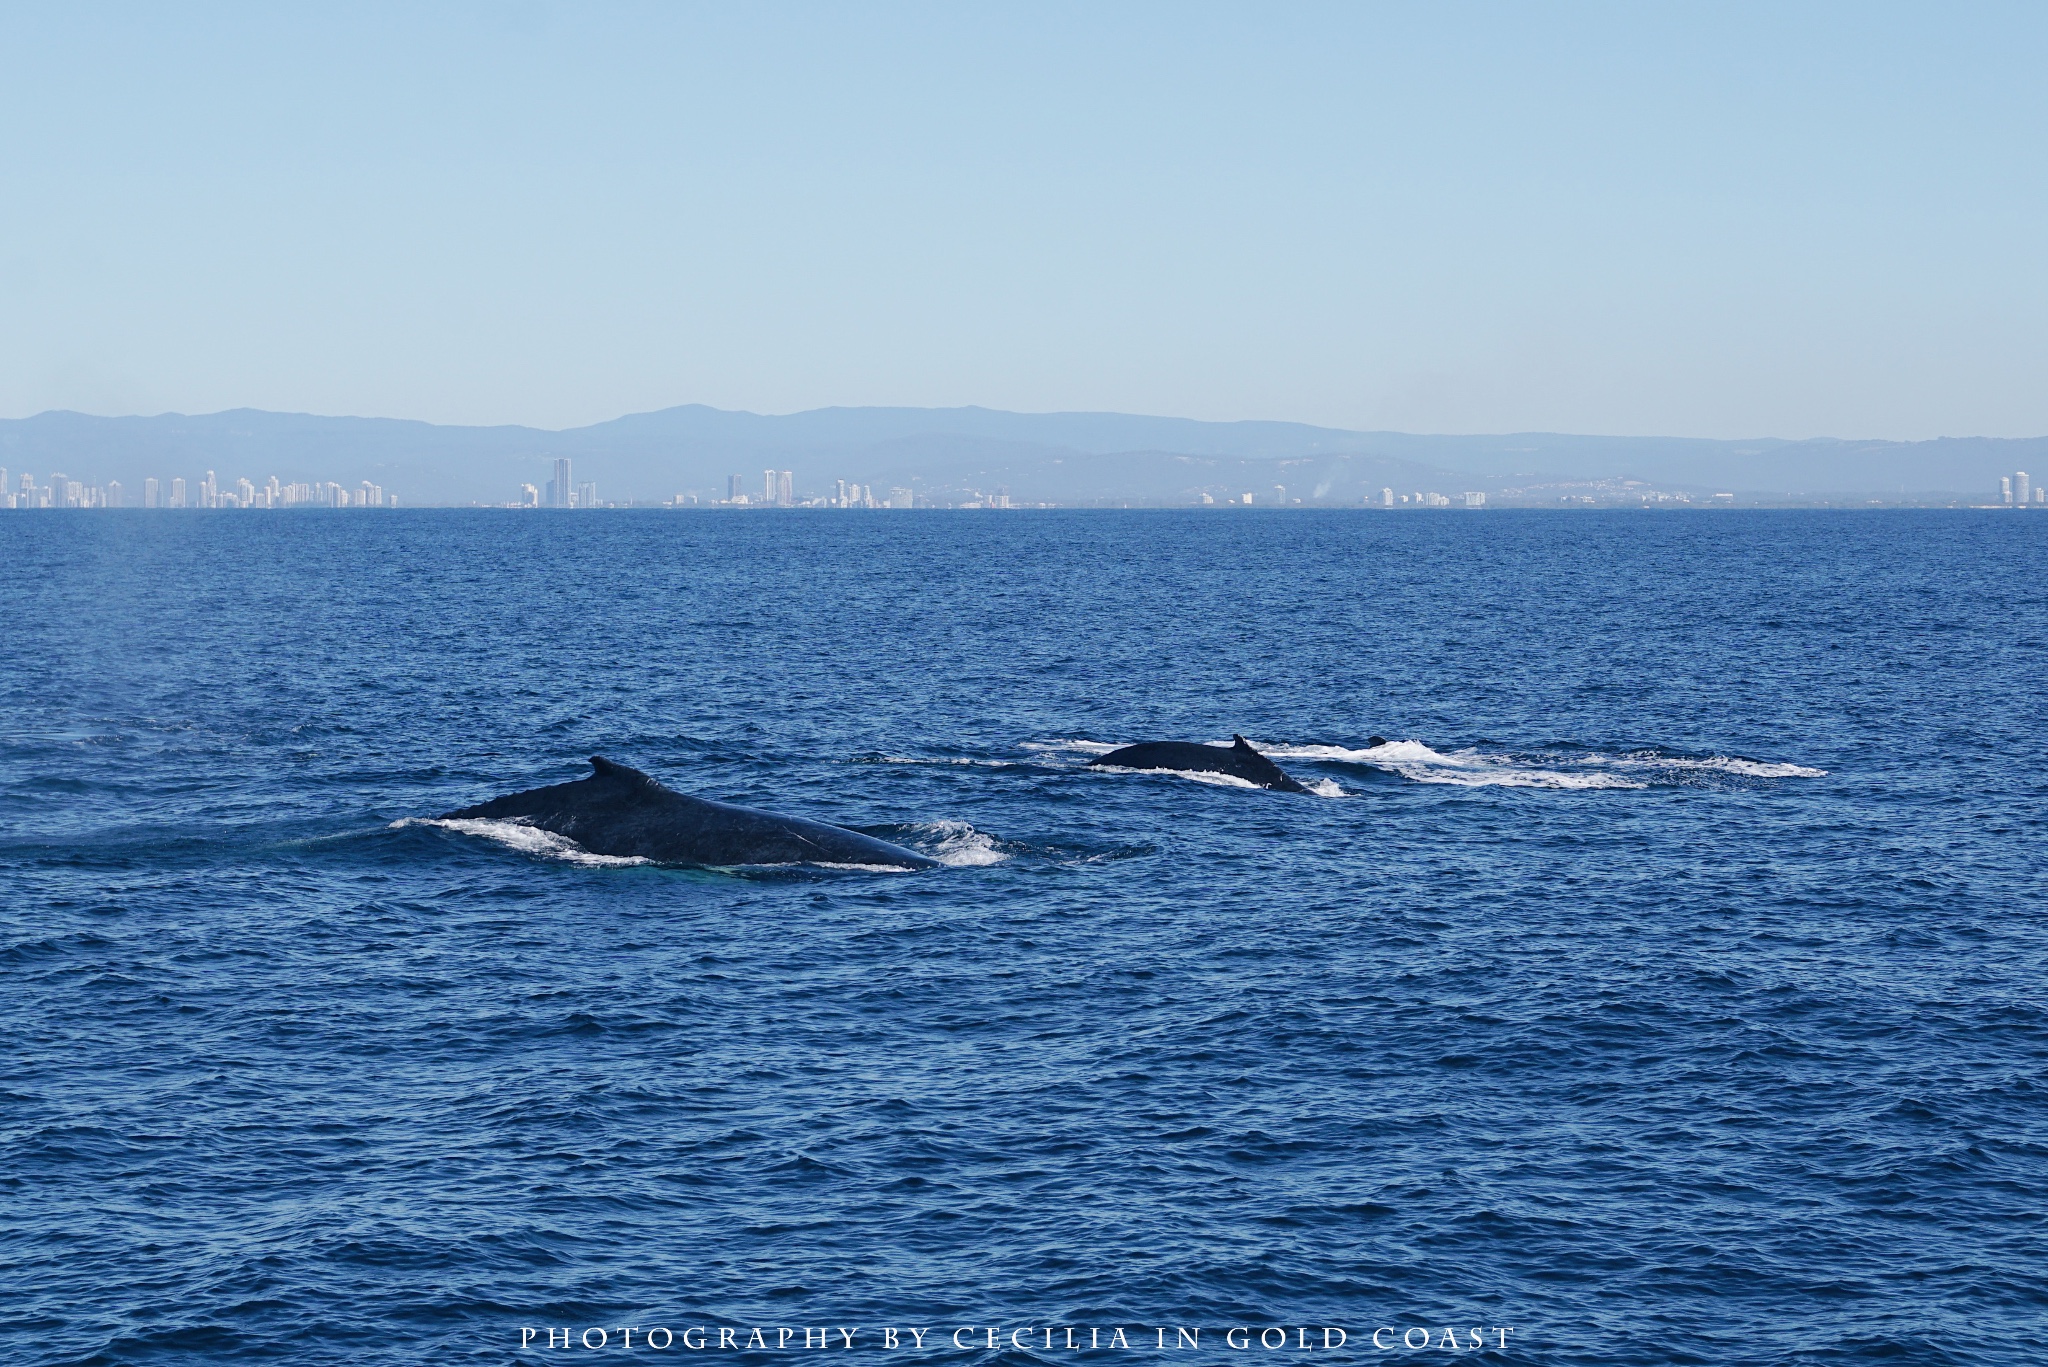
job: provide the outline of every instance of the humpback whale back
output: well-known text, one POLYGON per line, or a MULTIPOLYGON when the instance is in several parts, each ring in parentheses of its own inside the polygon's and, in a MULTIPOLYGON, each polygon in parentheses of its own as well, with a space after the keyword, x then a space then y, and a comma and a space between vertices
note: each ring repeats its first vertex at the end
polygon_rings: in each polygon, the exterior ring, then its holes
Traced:
POLYGON ((1231 748, 1188 742, 1150 742, 1124 747, 1090 761, 1091 766, 1174 772, 1215 773, 1240 779, 1262 788, 1301 793, 1310 791, 1250 744, 1243 735, 1234 735, 1231 748))
POLYGON ((691 796, 671 789, 642 772, 595 755, 588 778, 512 794, 445 814, 443 819, 511 820, 554 832, 597 854, 643 858, 664 863, 722 866, 809 863, 864 865, 912 869, 936 867, 939 862, 906 848, 843 827, 691 796))

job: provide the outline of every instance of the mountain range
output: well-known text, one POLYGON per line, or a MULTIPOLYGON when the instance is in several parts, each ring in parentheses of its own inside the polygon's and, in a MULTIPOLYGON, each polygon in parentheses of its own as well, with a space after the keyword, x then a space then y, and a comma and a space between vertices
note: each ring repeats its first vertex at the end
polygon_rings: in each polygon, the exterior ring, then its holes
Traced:
POLYGON ((525 484, 544 485, 559 457, 611 503, 723 499, 732 474, 758 500, 766 470, 791 470, 799 498, 831 492, 838 480, 916 491, 919 503, 962 503, 1006 489, 1014 503, 1177 505, 1224 499, 1359 505, 1389 488, 1401 493, 1486 491, 1492 503, 1546 504, 1732 494, 1745 501, 1995 501, 2001 476, 2022 469, 2048 473, 2048 438, 1948 438, 1909 442, 1828 439, 1740 441, 1531 433, 1469 436, 1367 432, 1267 421, 1216 422, 1110 413, 1015 413, 979 408, 841 407, 770 416, 689 405, 559 431, 517 426, 453 426, 406 420, 234 410, 210 414, 103 417, 59 410, 0 422, 0 467, 97 483, 118 480, 134 491, 149 477, 248 479, 381 484, 408 506, 512 503, 525 484))

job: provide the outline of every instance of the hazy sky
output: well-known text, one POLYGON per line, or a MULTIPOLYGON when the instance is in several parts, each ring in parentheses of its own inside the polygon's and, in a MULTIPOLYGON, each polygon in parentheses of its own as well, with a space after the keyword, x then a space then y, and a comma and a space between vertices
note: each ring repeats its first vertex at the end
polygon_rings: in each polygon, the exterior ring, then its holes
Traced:
POLYGON ((1116 410, 1408 430, 1875 436, 2048 434, 2048 5, 1699 5, 453 5, 98 8, 55 3, 0 11, 0 414, 267 408, 562 426, 686 402, 777 412, 840 403, 1116 410))

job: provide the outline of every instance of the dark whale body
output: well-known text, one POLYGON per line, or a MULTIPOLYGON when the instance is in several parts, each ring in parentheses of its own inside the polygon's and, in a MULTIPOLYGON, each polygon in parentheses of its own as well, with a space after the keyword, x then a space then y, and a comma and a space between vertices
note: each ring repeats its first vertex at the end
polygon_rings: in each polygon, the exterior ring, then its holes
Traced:
POLYGON ((803 863, 826 863, 917 869, 938 867, 938 862, 914 851, 846 828, 690 796, 671 790, 643 772, 593 756, 593 774, 583 779, 513 794, 445 814, 441 819, 491 819, 516 821, 564 836, 592 853, 666 863, 722 867, 803 863))
POLYGON ((1242 735, 1234 735, 1231 748, 1186 742, 1148 742, 1121 748, 1090 761, 1091 766, 1224 774, 1245 780, 1263 788, 1299 793, 1310 791, 1250 745, 1242 735))

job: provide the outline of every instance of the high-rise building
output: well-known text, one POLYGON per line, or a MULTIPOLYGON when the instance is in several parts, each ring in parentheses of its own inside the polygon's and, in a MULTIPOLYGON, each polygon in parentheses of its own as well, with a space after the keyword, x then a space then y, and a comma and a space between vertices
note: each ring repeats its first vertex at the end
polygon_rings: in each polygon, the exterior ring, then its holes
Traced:
POLYGON ((53 473, 49 483, 48 507, 59 508, 67 506, 65 501, 69 483, 68 477, 61 473, 53 473))
POLYGON ((1486 501, 1486 494, 1482 492, 1466 491, 1463 496, 1466 508, 1484 508, 1486 501))
POLYGON ((2024 471, 2018 471, 2013 475, 2014 497, 2014 503, 2022 505, 2031 502, 2031 487, 2028 472, 2024 471))
POLYGON ((777 480, 775 502, 781 507, 792 507, 795 503, 793 480, 793 472, 784 469, 777 480))
POLYGON ((124 498, 124 490, 122 484, 118 481, 110 481, 105 488, 104 505, 109 508, 119 508, 123 506, 124 498))
POLYGON ((2001 476, 2001 499, 2004 504, 2009 505, 2014 503, 2012 481, 2010 476, 2001 476))
POLYGON ((160 486, 158 479, 151 477, 145 479, 144 488, 144 508, 153 508, 161 507, 160 486))
POLYGON ((743 477, 738 474, 729 474, 727 478, 726 502, 738 502, 743 495, 743 477))
POLYGON ((548 483, 546 507, 564 509, 573 506, 573 492, 571 465, 569 458, 558 458, 553 462, 554 478, 548 483))
POLYGON ((594 509, 597 505, 597 501, 594 482, 586 482, 578 486, 576 500, 576 506, 585 509, 594 509))
POLYGON ((1381 491, 1381 497, 1382 507, 1391 508, 1395 506, 1395 493, 1390 487, 1384 487, 1381 491))
POLYGON ((847 491, 847 484, 845 480, 841 479, 835 482, 834 507, 845 508, 849 506, 847 491))
POLYGON ((778 485, 778 472, 772 469, 763 471, 764 482, 763 489, 763 502, 771 506, 775 505, 777 501, 778 485))
POLYGON ((174 477, 171 484, 170 507, 181 509, 187 507, 187 491, 185 478, 180 477, 174 477))

